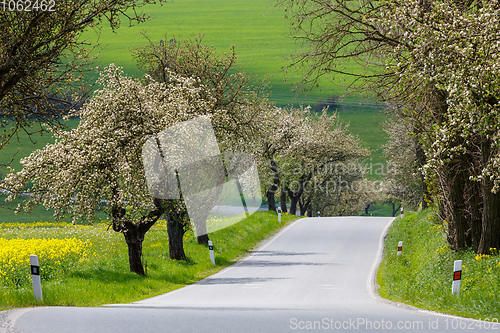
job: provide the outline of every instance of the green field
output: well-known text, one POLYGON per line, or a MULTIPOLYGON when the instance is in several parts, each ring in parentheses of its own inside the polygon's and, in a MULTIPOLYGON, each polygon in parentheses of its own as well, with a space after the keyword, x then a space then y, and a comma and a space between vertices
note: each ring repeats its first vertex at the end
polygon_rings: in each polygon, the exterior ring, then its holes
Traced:
MULTIPOLYGON (((269 77, 271 88, 271 99, 281 105, 286 105, 292 103, 315 104, 318 100, 345 94, 344 80, 351 82, 349 78, 335 77, 334 84, 328 80, 323 80, 320 88, 314 89, 310 95, 295 96, 291 89, 292 84, 298 82, 300 74, 292 71, 288 75, 288 82, 284 82, 285 76, 281 68, 289 63, 287 58, 300 50, 294 40, 285 36, 289 22, 283 17, 284 13, 275 7, 273 1, 265 0, 246 1, 240 0, 178 0, 144 7, 143 11, 152 17, 148 22, 129 27, 125 24, 114 33, 107 26, 102 29, 99 39, 102 50, 96 63, 103 66, 113 63, 123 67, 126 72, 132 75, 140 74, 131 56, 130 48, 138 47, 148 43, 140 33, 145 31, 152 41, 168 40, 174 36, 179 39, 192 37, 203 33, 205 45, 213 45, 221 51, 227 51, 233 45, 245 71, 261 78, 269 77)), ((97 34, 91 30, 84 37, 93 42, 97 40, 97 34)), ((361 97, 355 96, 356 101, 361 97)))
MULTIPOLYGON (((50 133, 36 134, 30 137, 23 132, 19 132, 17 136, 13 137, 8 145, 0 149, 0 178, 3 178, 9 171, 6 165, 8 164, 17 171, 19 171, 21 166, 20 159, 29 155, 33 150, 42 148, 47 144, 55 141, 50 133)), ((64 123, 70 128, 76 128, 79 122, 79 119, 73 118, 64 123)), ((2 200, 0 204, 4 201, 2 200)))
MULTIPOLYGON (((300 51, 299 45, 292 39, 286 36, 289 23, 283 16, 284 12, 276 8, 273 1, 265 0, 248 1, 236 0, 227 1, 221 0, 180 0, 158 5, 145 6, 144 11, 152 17, 148 22, 131 27, 123 26, 114 33, 108 28, 103 28, 99 40, 103 48, 96 63, 103 66, 113 63, 123 67, 126 73, 133 75, 141 75, 131 56, 130 49, 147 44, 140 32, 146 32, 153 41, 167 40, 173 37, 180 38, 189 38, 203 33, 205 45, 213 45, 220 51, 227 51, 233 45, 245 71, 256 76, 258 81, 268 77, 270 85, 269 91, 271 100, 282 106, 292 104, 315 105, 320 104, 322 100, 333 99, 338 100, 330 109, 338 111, 341 121, 350 123, 351 132, 358 135, 373 152, 372 163, 381 163, 385 162, 378 145, 388 140, 379 125, 384 117, 380 111, 381 107, 367 97, 359 95, 346 96, 346 85, 352 82, 352 78, 338 75, 320 81, 320 86, 305 94, 298 95, 292 91, 292 85, 300 81, 300 72, 292 70, 286 76, 281 68, 289 63, 288 57, 300 51)), ((341 64, 350 70, 361 71, 358 66, 348 62, 341 64)), ((96 35, 93 31, 86 34, 88 40, 96 41, 96 35)))

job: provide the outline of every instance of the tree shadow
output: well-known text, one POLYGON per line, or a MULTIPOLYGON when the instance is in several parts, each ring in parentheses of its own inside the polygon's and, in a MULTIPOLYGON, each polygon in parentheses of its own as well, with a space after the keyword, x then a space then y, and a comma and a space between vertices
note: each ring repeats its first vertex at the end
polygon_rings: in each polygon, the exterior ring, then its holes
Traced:
POLYGON ((212 278, 208 277, 195 283, 198 285, 216 285, 227 284, 231 285, 244 284, 249 284, 262 283, 275 280, 283 280, 287 278, 260 278, 256 277, 252 278, 248 277, 236 278, 212 278))
POLYGON ((147 277, 130 272, 119 271, 106 268, 99 267, 97 268, 91 268, 84 270, 72 272, 68 274, 68 278, 76 278, 90 280, 96 280, 105 283, 125 283, 136 280, 138 281, 143 280, 147 277))

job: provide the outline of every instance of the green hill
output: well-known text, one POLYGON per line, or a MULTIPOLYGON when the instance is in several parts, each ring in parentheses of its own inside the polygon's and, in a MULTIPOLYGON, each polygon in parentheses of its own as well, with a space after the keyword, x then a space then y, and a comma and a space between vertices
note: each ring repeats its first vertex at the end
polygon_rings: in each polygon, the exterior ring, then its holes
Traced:
MULTIPOLYGON (((326 97, 339 96, 345 93, 345 89, 340 83, 341 79, 337 77, 334 84, 325 80, 319 89, 315 89, 309 96, 300 96, 296 99, 295 93, 290 90, 293 83, 298 83, 299 73, 295 72, 288 73, 288 82, 284 82, 285 74, 280 69, 288 63, 287 57, 299 51, 295 41, 287 37, 288 22, 283 16, 284 12, 274 7, 273 2, 266 0, 245 1, 241 0, 178 0, 144 7, 143 11, 152 17, 149 21, 128 28, 125 23, 114 33, 107 27, 102 30, 99 40, 103 48, 97 61, 99 65, 106 66, 111 62, 123 67, 128 74, 139 74, 128 49, 148 44, 140 32, 145 32, 154 41, 167 40, 174 36, 179 39, 192 37, 198 34, 204 34, 204 42, 208 45, 213 45, 223 52, 235 45, 237 54, 243 65, 244 70, 263 79, 268 75, 272 89, 271 99, 279 104, 299 103, 312 104, 326 97)), ((97 34, 93 30, 84 36, 91 41, 97 40, 97 34)))

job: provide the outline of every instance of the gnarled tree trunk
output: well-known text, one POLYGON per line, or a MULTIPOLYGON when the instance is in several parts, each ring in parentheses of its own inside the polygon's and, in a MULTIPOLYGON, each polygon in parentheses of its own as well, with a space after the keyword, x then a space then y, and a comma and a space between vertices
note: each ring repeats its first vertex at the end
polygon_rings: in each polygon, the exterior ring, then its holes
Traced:
POLYGON ((129 220, 126 216, 126 210, 122 207, 114 207, 111 209, 111 213, 113 220, 112 226, 114 231, 122 232, 128 247, 129 267, 130 272, 136 273, 140 275, 146 275, 142 263, 142 245, 145 235, 161 216, 164 210, 163 200, 154 198, 153 207, 149 213, 138 220, 134 222, 129 220))
POLYGON ((142 244, 144 240, 145 233, 138 232, 137 227, 133 229, 129 229, 127 232, 123 232, 124 237, 128 247, 129 267, 130 271, 136 273, 140 275, 145 275, 144 268, 142 264, 142 244))
POLYGON ((183 237, 185 232, 184 227, 180 222, 174 219, 168 218, 167 223, 167 231, 169 239, 169 255, 170 259, 177 260, 187 260, 184 250, 183 245, 183 237))
MULTIPOLYGON (((481 237, 478 248, 478 253, 483 254, 490 254, 490 248, 500 249, 500 193, 494 193, 491 191, 493 187, 493 182, 486 176, 481 180, 483 200, 482 227, 481 237)), ((491 142, 484 138, 481 147, 482 163, 485 167, 490 160, 492 151, 491 146, 491 142)))
POLYGON ((167 221, 167 231, 169 239, 169 258, 175 260, 187 260, 184 250, 183 245, 183 237, 185 233, 186 229, 187 220, 187 210, 182 200, 169 200, 165 214, 167 221))

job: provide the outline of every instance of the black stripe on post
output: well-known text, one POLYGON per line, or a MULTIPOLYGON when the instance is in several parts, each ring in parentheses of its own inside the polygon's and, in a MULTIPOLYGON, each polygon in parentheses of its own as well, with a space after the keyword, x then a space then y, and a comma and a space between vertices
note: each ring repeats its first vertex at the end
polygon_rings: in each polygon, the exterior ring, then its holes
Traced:
POLYGON ((34 275, 40 275, 39 266, 37 266, 31 265, 31 274, 34 275))

